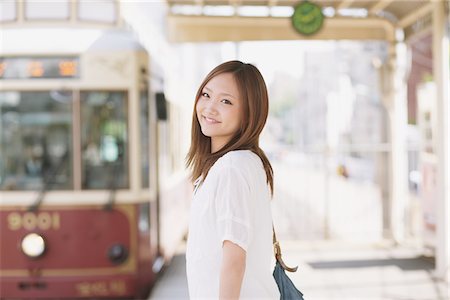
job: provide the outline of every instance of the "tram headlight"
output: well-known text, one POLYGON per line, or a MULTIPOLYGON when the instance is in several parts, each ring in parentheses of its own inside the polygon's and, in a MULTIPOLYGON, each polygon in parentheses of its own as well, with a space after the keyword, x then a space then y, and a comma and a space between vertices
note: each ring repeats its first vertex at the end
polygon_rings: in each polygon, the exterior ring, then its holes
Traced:
POLYGON ((22 250, 26 256, 33 258, 36 258, 40 256, 44 253, 46 247, 44 238, 40 235, 35 233, 30 233, 25 236, 22 240, 21 245, 22 250))
POLYGON ((120 244, 115 244, 111 246, 108 251, 108 256, 111 262, 115 264, 119 264, 123 262, 127 259, 128 255, 128 251, 127 251, 126 247, 120 244))

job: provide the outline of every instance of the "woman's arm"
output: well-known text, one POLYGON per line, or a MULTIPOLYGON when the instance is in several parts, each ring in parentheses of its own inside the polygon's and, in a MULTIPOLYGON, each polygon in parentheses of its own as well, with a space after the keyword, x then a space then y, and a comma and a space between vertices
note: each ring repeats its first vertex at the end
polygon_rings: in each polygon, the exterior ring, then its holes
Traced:
POLYGON ((220 284, 219 299, 224 300, 239 299, 240 292, 246 264, 246 252, 242 248, 235 244, 225 239, 222 249, 223 252, 220 279, 220 284))

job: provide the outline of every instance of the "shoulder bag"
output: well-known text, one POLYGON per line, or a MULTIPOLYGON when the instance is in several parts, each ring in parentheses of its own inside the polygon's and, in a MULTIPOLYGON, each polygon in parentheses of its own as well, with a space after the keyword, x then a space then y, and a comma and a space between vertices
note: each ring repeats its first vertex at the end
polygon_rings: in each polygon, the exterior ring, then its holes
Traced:
POLYGON ((278 286, 280 293, 280 300, 304 300, 303 295, 294 285, 290 279, 285 272, 286 271, 293 272, 297 272, 298 267, 291 268, 285 265, 281 257, 281 249, 276 237, 274 227, 273 228, 273 244, 276 263, 273 273, 273 275, 278 286))

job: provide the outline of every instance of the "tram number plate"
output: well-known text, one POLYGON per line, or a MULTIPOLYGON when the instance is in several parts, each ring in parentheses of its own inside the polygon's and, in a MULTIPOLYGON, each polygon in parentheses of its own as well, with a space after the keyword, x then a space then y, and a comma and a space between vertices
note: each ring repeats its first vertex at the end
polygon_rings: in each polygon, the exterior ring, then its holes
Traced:
POLYGON ((21 229, 32 230, 38 229, 43 230, 47 230, 51 229, 56 230, 60 228, 60 217, 59 213, 55 212, 41 212, 37 213, 29 212, 23 213, 13 212, 8 214, 7 218, 8 228, 13 231, 21 229))
POLYGON ((113 281, 108 281, 82 282, 76 285, 77 292, 81 296, 102 296, 113 295, 118 296, 126 294, 126 283, 121 280, 115 280, 113 281))

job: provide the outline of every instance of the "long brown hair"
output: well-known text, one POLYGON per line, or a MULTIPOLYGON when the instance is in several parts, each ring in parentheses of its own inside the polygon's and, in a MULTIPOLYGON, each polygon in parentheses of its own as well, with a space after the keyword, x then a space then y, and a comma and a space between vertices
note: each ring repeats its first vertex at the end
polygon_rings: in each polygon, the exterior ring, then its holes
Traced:
POLYGON ((205 178, 213 165, 218 159, 229 151, 238 150, 250 150, 259 156, 263 164, 266 173, 267 181, 273 194, 273 170, 269 161, 264 152, 259 146, 259 137, 265 125, 267 119, 269 106, 267 88, 263 78, 259 71, 255 66, 238 61, 228 61, 214 68, 205 78, 199 88, 196 95, 192 121, 191 144, 187 157, 187 167, 192 168, 192 175, 191 179, 194 180, 201 176, 205 178), (211 153, 211 138, 202 134, 196 111, 196 106, 199 99, 206 84, 214 77, 223 73, 228 73, 232 74, 236 82, 243 107, 243 113, 242 122, 239 129, 226 145, 216 152, 211 153))

